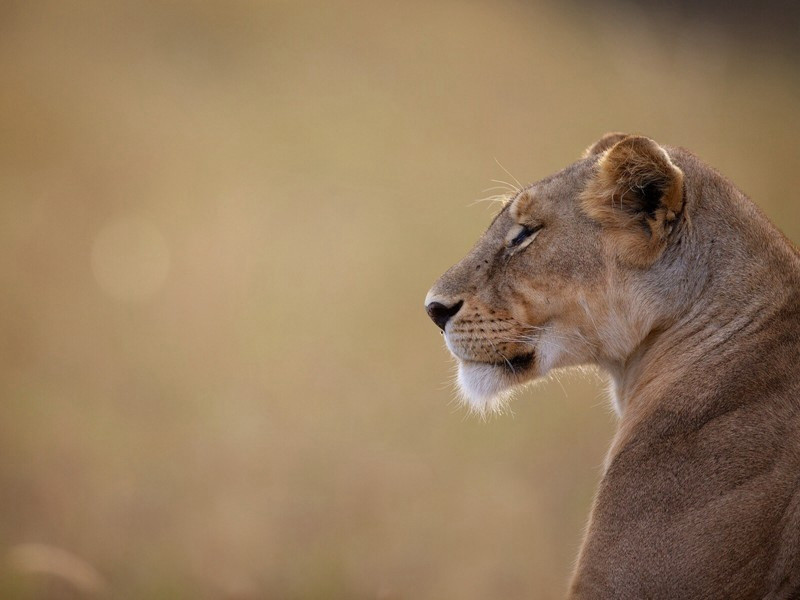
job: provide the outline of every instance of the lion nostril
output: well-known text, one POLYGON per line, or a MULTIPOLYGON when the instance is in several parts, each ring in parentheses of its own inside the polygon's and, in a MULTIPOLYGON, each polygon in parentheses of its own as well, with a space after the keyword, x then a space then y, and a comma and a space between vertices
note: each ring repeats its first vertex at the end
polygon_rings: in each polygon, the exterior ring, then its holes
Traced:
POLYGON ((444 330, 447 323, 454 315, 458 313, 463 304, 462 300, 450 306, 447 306, 439 302, 433 301, 426 306, 426 312, 436 325, 442 330, 444 330))

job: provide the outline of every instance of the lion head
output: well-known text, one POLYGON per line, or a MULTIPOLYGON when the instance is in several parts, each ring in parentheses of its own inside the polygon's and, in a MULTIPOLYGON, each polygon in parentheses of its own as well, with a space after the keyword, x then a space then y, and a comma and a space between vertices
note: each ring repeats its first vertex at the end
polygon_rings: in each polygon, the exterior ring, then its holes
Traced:
POLYGON ((583 158, 565 169, 523 189, 510 198, 468 255, 442 275, 429 291, 425 303, 427 313, 444 334, 446 345, 458 363, 458 384, 465 400, 476 410, 499 410, 515 388, 548 374, 553 369, 577 365, 598 364, 612 370, 626 360, 668 313, 667 308, 676 301, 661 283, 674 270, 677 257, 670 252, 688 219, 684 218, 683 172, 672 160, 671 151, 644 137, 615 133, 606 135, 586 151, 583 158))

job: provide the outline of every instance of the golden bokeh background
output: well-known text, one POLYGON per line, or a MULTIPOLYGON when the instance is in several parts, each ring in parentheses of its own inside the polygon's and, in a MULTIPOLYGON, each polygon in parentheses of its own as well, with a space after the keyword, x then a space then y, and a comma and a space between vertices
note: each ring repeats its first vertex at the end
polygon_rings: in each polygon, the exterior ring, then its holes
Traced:
POLYGON ((435 277, 463 255, 488 223, 495 206, 473 201, 492 194, 493 179, 534 181, 573 161, 606 130, 629 130, 689 148, 736 181, 795 242, 800 238, 800 75, 796 55, 768 36, 748 41, 681 13, 653 12, 631 4, 527 2, 393 2, 112 1, 0 3, 0 390, 0 598, 551 599, 563 595, 614 423, 600 378, 569 376, 528 389, 514 404, 515 415, 479 421, 453 402, 451 362, 421 303, 435 277))

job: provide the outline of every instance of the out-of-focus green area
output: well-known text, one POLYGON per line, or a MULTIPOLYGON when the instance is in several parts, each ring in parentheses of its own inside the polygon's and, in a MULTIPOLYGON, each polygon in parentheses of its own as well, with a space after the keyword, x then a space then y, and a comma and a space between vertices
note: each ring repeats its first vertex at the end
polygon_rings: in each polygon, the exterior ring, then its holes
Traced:
POLYGON ((748 47, 688 20, 663 21, 633 10, 511 2, 174 2, 10 2, 0 10, 0 597, 415 599, 558 598, 563 594, 614 423, 599 379, 568 377, 529 389, 514 405, 516 415, 479 422, 452 402, 452 364, 421 304, 431 282, 470 247, 496 209, 475 200, 492 194, 493 179, 512 181, 495 159, 522 181, 533 181, 563 167, 606 130, 626 130, 692 149, 735 181, 795 240, 799 239, 800 79, 796 65, 776 52, 748 47))

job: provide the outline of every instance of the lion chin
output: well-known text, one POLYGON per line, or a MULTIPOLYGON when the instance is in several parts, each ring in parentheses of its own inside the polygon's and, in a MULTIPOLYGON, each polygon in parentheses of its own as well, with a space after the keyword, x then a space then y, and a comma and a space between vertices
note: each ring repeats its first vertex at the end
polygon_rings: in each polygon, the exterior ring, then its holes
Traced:
POLYGON ((461 400, 471 411, 481 415, 486 415, 490 413, 503 413, 506 409, 516 390, 532 378, 524 376, 521 372, 526 365, 515 365, 514 363, 500 364, 458 360, 457 382, 461 400))

